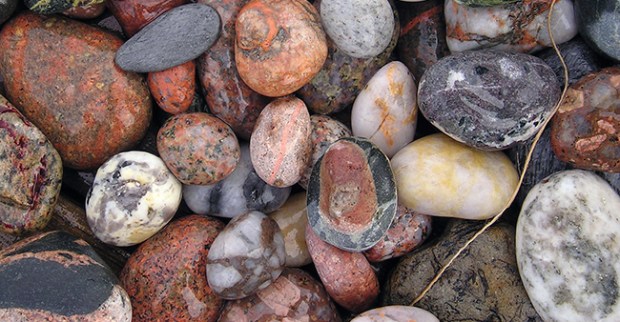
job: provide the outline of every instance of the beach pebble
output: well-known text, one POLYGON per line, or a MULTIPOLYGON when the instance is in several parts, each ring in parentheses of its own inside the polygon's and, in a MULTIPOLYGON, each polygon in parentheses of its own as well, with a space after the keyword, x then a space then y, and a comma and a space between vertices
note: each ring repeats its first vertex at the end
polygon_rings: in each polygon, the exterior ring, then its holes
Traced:
POLYGON ((427 311, 416 307, 395 305, 391 306, 379 307, 362 313, 350 321, 353 322, 408 322, 412 321, 419 322, 440 322, 434 315, 427 311))
POLYGON ((285 266, 290 267, 299 267, 304 266, 312 262, 305 239, 305 231, 308 221, 306 207, 306 193, 301 192, 291 196, 283 206, 269 215, 279 226, 283 236, 285 245, 286 257, 285 266))
POLYGON ((150 0, 146 1, 142 0, 106 0, 106 6, 120 25, 125 36, 130 38, 148 24, 165 12, 173 8, 177 7, 186 3, 186 0, 150 0))
POLYGON ((620 7, 617 0, 596 0, 594 6, 592 1, 582 0, 575 0, 575 13, 578 24, 579 33, 582 35, 591 47, 620 63, 620 7))
POLYGON ((0 3, 0 24, 1 24, 8 20, 14 12, 17 7, 19 0, 1 0, 0 3))
POLYGON ((195 61, 191 60, 183 64, 178 65, 162 71, 149 73, 147 80, 150 91, 159 107, 166 112, 172 114, 178 114, 187 111, 192 103, 196 90, 196 66, 195 61))

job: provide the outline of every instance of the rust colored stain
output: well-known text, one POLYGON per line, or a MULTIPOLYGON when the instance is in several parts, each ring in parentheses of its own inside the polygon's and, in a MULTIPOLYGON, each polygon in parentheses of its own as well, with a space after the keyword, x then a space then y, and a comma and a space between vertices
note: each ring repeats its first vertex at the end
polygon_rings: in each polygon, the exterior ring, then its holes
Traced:
POLYGON ((408 22, 404 27, 402 27, 400 35, 402 36, 408 33, 422 22, 430 20, 432 17, 443 13, 443 6, 437 6, 429 9, 421 13, 408 22))
POLYGON ((158 106, 163 110, 172 114, 178 114, 187 111, 194 97, 196 89, 196 63, 192 60, 180 65, 158 72, 153 72, 148 74, 148 86, 158 106))
POLYGON ((128 38, 132 36, 149 23, 156 19, 160 15, 173 8, 187 3, 187 0, 109 0, 107 3, 107 7, 118 21, 122 28, 125 34, 128 38))

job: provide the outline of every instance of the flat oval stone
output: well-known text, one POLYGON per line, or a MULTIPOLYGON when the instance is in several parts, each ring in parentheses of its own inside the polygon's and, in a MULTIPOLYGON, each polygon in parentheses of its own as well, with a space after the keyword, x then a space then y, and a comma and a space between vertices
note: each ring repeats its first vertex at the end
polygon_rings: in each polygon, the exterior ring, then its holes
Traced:
POLYGON ((480 151, 453 140, 441 133, 437 133, 416 140, 401 150, 392 158, 391 163, 398 190, 399 203, 413 211, 434 216, 463 218, 464 219, 487 219, 497 214, 508 202, 518 183, 517 171, 508 157, 501 152, 480 151))
POLYGON ((235 52, 235 61, 239 74, 245 83, 255 91, 263 95, 273 97, 285 96, 294 92, 311 80, 320 70, 327 56, 327 46, 325 34, 322 28, 319 15, 315 8, 306 0, 252 0, 243 7, 237 17, 235 28, 236 33, 235 52))
POLYGON ((11 17, 15 10, 19 1, 17 0, 3 0, 1 1, 0 2, 0 24, 4 23, 6 21, 11 17))
POLYGON ((90 321, 107 321, 130 322, 132 317, 132 310, 129 297, 119 283, 117 278, 104 261, 88 243, 65 232, 57 231, 40 234, 27 238, 0 251, 0 279, 2 283, 2 292, 0 292, 0 316, 5 321, 67 321, 71 320, 90 321))
POLYGON ((354 251, 363 251, 375 245, 383 236, 391 224, 396 213, 397 203, 396 186, 388 158, 374 145, 368 140, 353 137, 340 139, 331 145, 315 166, 308 186, 307 207, 309 224, 318 236, 324 241, 343 250, 354 251))
POLYGON ((351 111, 351 123, 353 135, 366 138, 379 147, 388 157, 392 157, 398 150, 410 143, 413 139, 417 122, 418 111, 416 97, 417 89, 412 75, 406 66, 400 62, 395 61, 389 63, 380 69, 370 80, 356 98, 351 111))
POLYGON ((279 226, 284 239, 286 256, 285 266, 290 267, 300 267, 310 264, 312 260, 308 251, 305 239, 305 231, 308 221, 306 206, 306 193, 301 192, 291 196, 283 206, 269 215, 279 226))
POLYGON ((152 112, 149 91, 140 75, 125 72, 115 67, 113 60, 115 52, 123 44, 121 39, 98 28, 60 17, 44 17, 26 11, 5 25, 0 32, 0 76, 4 79, 7 98, 32 122, 44 133, 61 155, 64 166, 77 169, 91 169, 99 167, 103 162, 119 152, 129 149, 139 142, 145 134, 151 119, 152 112))
POLYGON ((371 58, 378 55, 385 50, 390 42, 394 28, 394 24, 398 23, 395 18, 390 4, 388 0, 368 0, 364 1, 350 0, 321 0, 320 13, 322 23, 328 36, 333 40, 336 45, 348 55, 357 58, 371 58))
POLYGON ((259 116, 250 141, 250 153, 253 166, 259 177, 269 184, 278 187, 290 187, 300 180, 310 157, 311 151, 310 137, 311 133, 310 115, 303 101, 293 96, 287 96, 275 100, 268 104, 259 116))
POLYGON ((251 296, 240 300, 228 301, 220 317, 219 322, 258 321, 298 321, 319 322, 324 321, 337 322, 341 320, 335 307, 322 285, 307 273, 299 269, 287 268, 273 284, 251 296))
POLYGON ((388 306, 376 308, 362 313, 351 320, 351 322, 382 322, 386 321, 391 322, 407 322, 411 321, 420 322, 439 322, 439 320, 431 313, 425 310, 415 307, 394 305, 392 306, 388 306))
POLYGON ((241 9, 250 0, 198 0, 197 2, 212 6, 218 13, 222 21, 222 29, 219 38, 211 48, 198 58, 198 70, 206 101, 210 111, 229 125, 238 137, 249 140, 258 117, 263 108, 270 102, 268 98, 255 92, 240 78, 234 58, 235 28, 236 17, 241 9))
POLYGON ((531 55, 484 50, 461 53, 445 57, 426 71, 419 84, 418 100, 420 111, 436 127, 454 139, 476 148, 486 150, 498 150, 508 148, 533 136, 551 114, 560 96, 560 87, 553 70, 540 59, 531 55))
POLYGON ((106 6, 121 26, 124 33, 127 37, 131 37, 148 24, 165 12, 175 7, 185 4, 187 0, 150 0, 146 1, 142 0, 106 0, 106 6))
POLYGON ((217 321, 220 311, 224 304, 223 300, 214 294, 208 285, 206 275, 206 263, 210 245, 225 226, 222 222, 208 217, 196 215, 191 215, 173 221, 159 232, 140 245, 128 260, 120 275, 121 284, 127 292, 130 298, 133 311, 133 321, 174 320, 184 320, 217 321))
POLYGON ((618 214, 620 207, 620 197, 606 182, 593 173, 581 170, 569 170, 556 173, 536 185, 530 192, 523 203, 517 224, 516 237, 516 254, 520 274, 530 299, 537 311, 545 321, 620 321, 620 300, 618 290, 618 285, 620 278, 620 262, 617 257, 620 252, 620 243, 617 238, 617 234, 620 229, 618 214))
POLYGON ((206 51, 216 41, 220 31, 221 22, 218 14, 211 6, 195 3, 191 3, 177 7, 165 12, 138 32, 122 45, 116 53, 115 61, 121 69, 140 73, 160 71, 176 66, 196 58, 206 51))
POLYGON ((309 162, 298 183, 302 188, 307 189, 313 167, 331 144, 341 138, 352 136, 351 130, 341 122, 326 115, 314 114, 310 116, 311 124, 311 135, 310 140, 312 148, 312 153, 309 162))
POLYGON ((617 0, 599 0, 593 1, 575 0, 575 13, 580 35, 586 40, 591 47, 620 63, 620 8, 617 0))
POLYGON ((150 91, 159 107, 166 112, 172 114, 178 114, 187 111, 192 103, 196 90, 196 66, 195 61, 191 60, 183 64, 158 72, 149 73, 147 80, 150 91))
POLYGON ((53 210, 59 196, 63 174, 62 162, 59 154, 42 132, 26 119, 13 105, 0 95, 0 169, 0 231, 8 233, 17 234, 39 230, 46 226, 51 219, 53 210))
POLYGON ((230 218, 255 210, 265 213, 270 213, 281 207, 287 200, 291 191, 291 187, 281 188, 270 186, 257 175, 251 163, 249 147, 247 143, 240 143, 240 160, 232 173, 224 179, 213 185, 183 185, 183 197, 186 203, 192 211, 198 214, 230 218))
POLYGON ((306 240, 311 257, 321 280, 331 298, 337 303, 349 311, 356 313, 369 309, 379 295, 379 282, 372 268, 364 256, 358 252, 348 252, 335 247, 323 241, 314 232, 312 228, 308 226, 306 229, 306 240))
POLYGON ((202 185, 217 183, 232 173, 239 162, 240 152, 238 140, 229 126, 214 116, 200 112, 182 113, 169 118, 158 131, 157 140, 157 149, 162 159, 173 174, 184 184, 202 185))
POLYGON ((224 229, 216 238, 212 244, 207 259, 207 277, 210 288, 219 296, 228 300, 240 299, 251 295, 267 287, 275 281, 281 275, 285 261, 285 252, 284 239, 276 222, 260 212, 254 211, 233 218, 224 229))
POLYGON ((620 172, 620 67, 609 67, 595 73, 587 75, 569 88, 563 101, 553 119, 551 125, 551 142, 554 152, 559 159, 578 168, 608 172, 620 172))
POLYGON ((156 233, 168 223, 176 213, 181 201, 181 184, 166 167, 163 161, 156 156, 146 152, 138 151, 130 151, 117 154, 104 163, 97 171, 93 184, 86 197, 86 213, 89 225, 95 235, 103 242, 117 246, 129 246, 141 243, 156 233))

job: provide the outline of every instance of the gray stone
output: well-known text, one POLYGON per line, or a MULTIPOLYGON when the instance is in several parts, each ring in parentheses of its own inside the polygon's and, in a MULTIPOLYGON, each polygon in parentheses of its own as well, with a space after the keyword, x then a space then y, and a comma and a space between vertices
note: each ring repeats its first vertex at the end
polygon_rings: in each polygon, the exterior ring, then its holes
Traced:
POLYGON ((575 11, 578 23, 578 28, 579 32, 589 44, 590 46, 617 61, 620 61, 620 0, 575 0, 575 11))
MULTIPOLYGON (((506 224, 497 224, 478 237, 460 257, 447 269, 445 273, 416 306, 432 313, 441 321, 497 321, 532 322, 541 321, 529 300, 518 273, 514 245, 514 227, 506 224)), ((481 227, 482 223, 474 221, 453 220, 448 223, 444 234, 433 242, 405 256, 395 267, 386 284, 382 300, 382 305, 409 305, 456 251, 481 227)))
POLYGON ((219 15, 212 7, 202 4, 193 3, 177 7, 168 11, 146 26, 126 42, 117 52, 115 61, 122 70, 144 73, 164 70, 186 62, 195 59, 211 47, 217 39, 220 33, 221 21, 219 15))
POLYGON ((17 6, 18 0, 0 0, 0 24, 1 24, 8 20, 11 16, 15 10, 17 6))
MULTIPOLYGON (((568 83, 572 85, 584 76, 590 73, 595 72, 602 68, 601 63, 601 57, 596 53, 585 43, 581 37, 576 37, 569 41, 559 45, 558 47, 567 66, 569 76, 568 83)), ((564 76, 563 67, 558 56, 553 48, 547 48, 536 55, 542 59, 553 69, 557 76, 560 83, 563 84, 564 76)))
POLYGON ((525 54, 483 50, 462 53, 444 57, 426 71, 419 84, 419 108, 423 115, 435 126, 454 139, 475 148, 486 150, 499 150, 508 148, 519 142, 525 141, 536 133, 545 119, 549 117, 560 96, 560 86, 552 69, 539 58, 525 54))

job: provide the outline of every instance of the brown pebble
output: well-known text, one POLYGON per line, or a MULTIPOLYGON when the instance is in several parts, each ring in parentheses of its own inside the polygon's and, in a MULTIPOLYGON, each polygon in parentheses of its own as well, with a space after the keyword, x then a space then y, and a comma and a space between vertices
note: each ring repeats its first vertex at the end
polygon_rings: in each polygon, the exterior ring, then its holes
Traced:
POLYGON ((148 86, 158 106, 163 110, 171 114, 178 114, 187 111, 194 97, 196 89, 196 66, 195 61, 191 60, 183 64, 158 72, 152 72, 148 74, 148 86))

